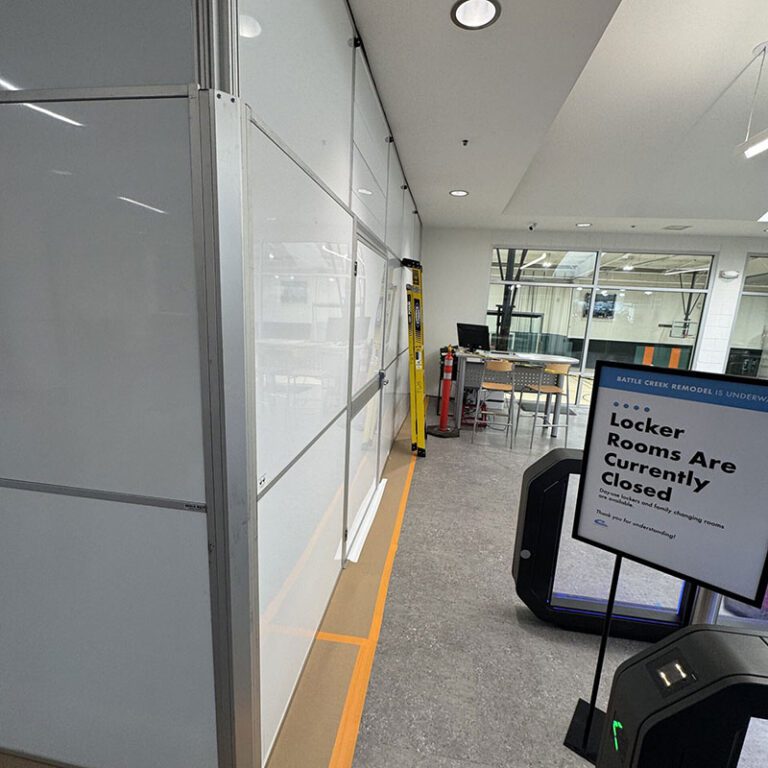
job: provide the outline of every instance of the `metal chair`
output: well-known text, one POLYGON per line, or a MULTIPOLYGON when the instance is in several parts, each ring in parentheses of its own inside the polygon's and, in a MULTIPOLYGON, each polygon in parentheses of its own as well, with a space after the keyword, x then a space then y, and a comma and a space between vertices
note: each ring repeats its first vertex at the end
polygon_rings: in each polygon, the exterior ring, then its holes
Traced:
POLYGON ((497 411, 486 411, 486 418, 501 416, 506 416, 505 433, 505 441, 511 431, 510 447, 516 432, 516 428, 512 417, 515 400, 515 364, 510 361, 486 359, 484 363, 482 379, 478 390, 471 442, 474 442, 481 405, 487 398, 489 392, 504 392, 505 402, 507 393, 509 398, 508 408, 497 411))
MULTIPOLYGON (((570 405, 570 380, 569 373, 571 365, 567 363, 547 363, 538 366, 539 374, 538 383, 527 383, 522 391, 536 394, 536 400, 535 409, 532 415, 533 420, 531 434, 530 447, 533 446, 536 424, 540 414, 540 403, 542 394, 546 397, 544 410, 541 416, 543 429, 555 427, 565 429, 566 443, 569 425, 570 405), (550 407, 551 400, 554 395, 555 401, 554 408, 557 408, 557 399, 565 396, 565 425, 555 424, 547 418, 550 407), (565 389, 558 384, 544 384, 544 376, 555 377, 558 381, 562 376, 565 380, 565 389)), ((519 404, 516 425, 516 432, 522 409, 519 404)))

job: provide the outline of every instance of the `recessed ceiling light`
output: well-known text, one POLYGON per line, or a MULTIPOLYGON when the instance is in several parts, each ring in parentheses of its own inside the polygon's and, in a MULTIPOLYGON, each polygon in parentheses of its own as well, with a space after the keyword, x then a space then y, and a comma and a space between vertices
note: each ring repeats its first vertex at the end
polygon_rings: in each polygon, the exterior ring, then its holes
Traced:
POLYGON ((647 295, 652 295, 652 293, 654 292, 646 290, 648 291, 644 291, 644 294, 647 295))
POLYGON ((464 197, 468 195, 468 191, 459 189, 454 189, 456 190, 451 190, 449 194, 452 196, 457 197, 464 197))
POLYGON ((632 271, 634 270, 634 266, 630 264, 628 264, 622 267, 623 272, 624 271, 632 271))
POLYGON ((366 188, 360 188, 356 191, 360 194, 367 196, 371 196, 373 193, 372 191, 366 188))
POLYGON ((462 29, 473 30, 486 28, 497 20, 501 12, 500 4, 495 0, 458 0, 451 9, 451 20, 462 29))
POLYGON ((583 290, 583 288, 579 286, 580 287, 576 287, 576 291, 579 292, 583 290))
POLYGON ((626 293, 622 291, 622 292, 619 293, 620 298, 621 297, 625 297, 626 293))
POLYGON ((262 33, 262 28, 259 22, 254 17, 247 14, 241 13, 239 16, 239 33, 240 37, 252 39, 257 37, 262 33))
POLYGON ((553 265, 549 262, 543 262, 542 265, 543 268, 549 268, 553 265))
POLYGON ((591 223, 578 223, 577 222, 576 227, 581 228, 587 228, 592 226, 591 223))

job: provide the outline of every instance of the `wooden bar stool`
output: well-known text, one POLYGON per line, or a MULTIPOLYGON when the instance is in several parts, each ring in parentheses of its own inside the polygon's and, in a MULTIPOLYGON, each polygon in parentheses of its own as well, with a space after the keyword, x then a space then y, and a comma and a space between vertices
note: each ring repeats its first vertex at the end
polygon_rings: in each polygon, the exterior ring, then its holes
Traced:
MULTIPOLYGON (((513 438, 516 432, 512 417, 515 400, 514 396, 515 392, 514 374, 515 366, 511 361, 486 359, 484 363, 482 379, 478 390, 471 442, 474 441, 481 405, 487 398, 489 392, 502 392, 506 401, 509 394, 508 407, 497 412, 486 411, 486 418, 501 416, 506 416, 506 423, 504 428, 506 441, 511 431, 513 438)), ((512 440, 510 439, 510 449, 512 440)))

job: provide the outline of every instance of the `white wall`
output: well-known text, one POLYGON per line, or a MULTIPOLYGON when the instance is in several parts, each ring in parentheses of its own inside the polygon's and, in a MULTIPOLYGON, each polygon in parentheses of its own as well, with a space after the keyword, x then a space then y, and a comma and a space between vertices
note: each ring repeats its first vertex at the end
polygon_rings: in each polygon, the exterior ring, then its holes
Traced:
POLYGON ((741 279, 726 281, 717 276, 722 269, 736 269, 743 276, 747 254, 766 252, 766 240, 754 238, 725 238, 678 235, 612 234, 596 232, 540 232, 454 228, 436 228, 426 226, 422 238, 422 260, 424 271, 427 392, 435 392, 439 371, 439 347, 456 342, 456 322, 485 324, 491 268, 491 251, 494 246, 514 246, 556 250, 564 249, 647 252, 652 251, 707 253, 715 255, 709 300, 705 309, 694 367, 699 370, 722 372, 726 365, 731 331, 739 301, 741 279))

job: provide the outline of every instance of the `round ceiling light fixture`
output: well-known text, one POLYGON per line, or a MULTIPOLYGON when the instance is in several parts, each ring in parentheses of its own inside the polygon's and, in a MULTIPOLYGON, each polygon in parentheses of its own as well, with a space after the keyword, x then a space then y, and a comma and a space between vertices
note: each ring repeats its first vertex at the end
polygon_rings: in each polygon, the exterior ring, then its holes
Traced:
POLYGON ((584 222, 585 223, 577 223, 576 226, 578 228, 588 228, 592 226, 592 225, 593 224, 584 222))
POLYGON ((469 195, 468 191, 460 189, 454 189, 449 192, 450 195, 456 197, 465 197, 469 195))
POLYGON ((250 15, 243 13, 239 14, 239 33, 240 37, 251 39, 258 37, 262 33, 262 28, 257 19, 250 15))
POLYGON ((476 30, 486 28, 498 20, 501 12, 501 6, 497 0, 458 0, 451 9, 451 19, 458 27, 468 30, 476 30))

